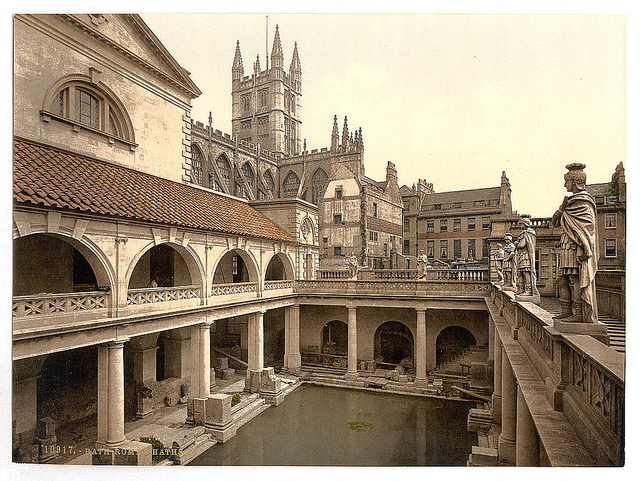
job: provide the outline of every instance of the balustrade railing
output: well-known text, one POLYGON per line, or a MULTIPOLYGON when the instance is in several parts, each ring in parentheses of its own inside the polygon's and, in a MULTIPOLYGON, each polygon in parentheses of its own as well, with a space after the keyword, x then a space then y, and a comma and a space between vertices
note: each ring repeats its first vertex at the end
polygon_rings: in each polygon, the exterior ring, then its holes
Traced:
POLYGON ((127 306, 165 302, 199 298, 201 297, 201 287, 192 285, 190 286, 164 287, 149 288, 129 289, 127 293, 127 306))
POLYGON ((245 282, 241 283, 219 284, 212 285, 211 296, 220 296, 238 294, 253 293, 257 292, 258 288, 258 282, 245 282))
POLYGON ((265 291, 271 290, 288 289, 293 287, 293 281, 289 280, 273 280, 271 281, 265 281, 264 288, 265 291))
POLYGON ((109 293, 102 291, 85 292, 18 296, 13 297, 13 303, 12 310, 14 319, 30 319, 35 317, 44 316, 66 315, 86 311, 98 309, 108 308, 111 297, 109 293))
POLYGON ((348 270, 319 270, 317 277, 319 279, 329 279, 327 280, 336 279, 348 279, 352 276, 348 270))

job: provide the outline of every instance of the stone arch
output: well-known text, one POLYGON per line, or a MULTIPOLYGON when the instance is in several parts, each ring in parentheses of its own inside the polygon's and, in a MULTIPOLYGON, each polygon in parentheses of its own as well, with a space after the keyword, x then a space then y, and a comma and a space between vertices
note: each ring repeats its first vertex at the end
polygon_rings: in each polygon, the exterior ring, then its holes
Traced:
POLYGON ((274 253, 267 265, 265 272, 265 280, 294 280, 294 269, 292 261, 286 254, 279 252, 281 253, 274 253))
POLYGON ((413 363, 415 345, 412 330, 405 324, 398 321, 387 321, 381 323, 374 332, 374 359, 377 361, 392 364, 400 364, 403 359, 410 359, 413 363))
POLYGON ((258 282, 260 278, 260 270, 257 261, 251 253, 243 249, 237 248, 236 249, 226 250, 222 252, 214 264, 212 278, 212 284, 224 284, 242 282, 258 282), (246 280, 241 280, 244 276, 239 269, 235 275, 234 273, 233 256, 238 255, 242 261, 242 265, 238 265, 238 267, 244 266, 246 269, 246 280))
MULTIPOLYGON (((25 243, 24 248, 29 250, 28 258, 33 260, 33 252, 43 253, 42 243, 55 249, 57 243, 62 243, 69 246, 80 254, 90 268, 95 279, 95 287, 106 286, 113 290, 115 283, 115 273, 110 261, 100 247, 85 237, 80 240, 61 233, 49 233, 44 232, 33 232, 25 236, 15 236, 14 241, 14 292, 22 292, 27 296, 28 286, 24 285, 16 290, 16 282, 25 281, 25 272, 17 272, 21 267, 21 253, 23 249, 19 244, 25 243)), ((51 270, 39 276, 32 271, 32 278, 40 277, 37 283, 43 286, 51 280, 51 270)), ((73 259, 75 254, 70 250, 68 262, 61 262, 57 259, 56 264, 63 266, 71 266, 71 275, 73 275, 73 259)), ((39 288, 33 285, 37 292, 57 292, 50 288, 39 288)), ((69 285, 73 285, 73 278, 67 279, 69 285)), ((73 288, 67 290, 58 292, 72 292, 73 288)), ((28 268, 23 265, 23 269, 28 268)))
POLYGON ((289 198, 296 197, 300 186, 300 179, 294 170, 290 170, 286 176, 283 182, 282 193, 282 197, 289 198))
POLYGON ((471 346, 476 345, 476 339, 470 330, 462 326, 452 325, 441 330, 436 337, 436 366, 453 360, 458 355, 465 351, 471 346))
MULTIPOLYGON (((174 279, 170 282, 162 282, 162 284, 170 284, 171 286, 184 285, 196 285, 203 287, 205 278, 204 269, 197 255, 190 246, 186 247, 172 242, 167 242, 156 245, 154 242, 150 242, 134 256, 128 268, 126 276, 126 285, 132 288, 132 280, 137 287, 147 287, 153 280, 152 266, 149 265, 147 285, 142 285, 147 276, 146 266, 140 265, 141 261, 147 262, 145 256, 149 255, 153 249, 162 246, 169 247, 179 255, 178 263, 183 262, 188 272, 180 272, 176 274, 175 270, 176 264, 171 267, 174 271, 173 275, 174 279), (190 279, 190 283, 184 283, 187 277, 187 273, 190 279)), ((160 280, 155 278, 158 287, 162 287, 160 280)))
POLYGON ((322 341, 321 352, 325 354, 342 355, 346 356, 348 353, 348 327, 347 323, 341 320, 333 320, 326 323, 322 328, 322 332, 321 337, 322 341))
POLYGON ((305 243, 315 245, 316 233, 316 226, 314 221, 307 215, 300 224, 301 231, 300 233, 304 242, 305 243))
POLYGON ((318 167, 312 176, 311 181, 311 202, 317 206, 319 200, 323 198, 328 184, 328 176, 326 172, 322 167, 318 167))

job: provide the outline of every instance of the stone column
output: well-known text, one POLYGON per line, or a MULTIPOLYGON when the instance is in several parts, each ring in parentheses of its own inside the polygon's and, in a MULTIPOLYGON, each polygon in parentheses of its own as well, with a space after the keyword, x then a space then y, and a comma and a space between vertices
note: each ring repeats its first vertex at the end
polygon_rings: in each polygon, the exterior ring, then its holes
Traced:
POLYGON ((502 358, 502 415, 501 424, 502 430, 499 439, 499 458, 501 463, 515 466, 516 420, 517 422, 516 414, 517 396, 516 381, 508 358, 503 347, 502 358))
POLYGON ((285 308, 285 346, 284 367, 291 372, 299 370, 301 366, 301 357, 299 349, 300 309, 300 305, 293 305, 285 308))
POLYGON ((357 327, 356 320, 357 308, 354 306, 348 306, 348 368, 345 379, 355 381, 357 378, 357 327))
POLYGON ((97 443, 109 447, 117 447, 126 442, 124 430, 124 373, 123 350, 125 340, 118 340, 98 347, 98 430, 97 443))
POLYGON ((427 387, 426 351, 426 309, 416 309, 417 318, 416 319, 417 323, 416 332, 415 360, 416 372, 415 383, 413 384, 417 387, 427 387))
POLYGON ((210 323, 203 323, 191 327, 191 357, 190 361, 191 367, 191 392, 193 397, 198 398, 207 398, 210 393, 210 323))
POLYGON ((488 356, 487 360, 488 378, 490 383, 493 379, 494 364, 495 334, 495 327, 490 315, 489 317, 488 324, 488 356))
POLYGON ((516 466, 540 466, 540 450, 537 432, 528 406, 525 400, 520 387, 518 385, 517 392, 517 416, 516 445, 515 452, 516 466))
POLYGON ((257 327, 256 329, 257 320, 256 316, 248 313, 247 318, 247 360, 248 364, 246 374, 247 383, 250 381, 251 371, 258 369, 257 354, 256 341, 257 327))
POLYGON ((264 316, 265 310, 261 310, 255 314, 256 320, 256 333, 255 340, 256 338, 257 368, 261 370, 264 368, 264 316))
POLYGON ((492 396, 492 401, 493 419, 497 424, 501 424, 502 398, 502 344, 497 329, 494 327, 494 363, 493 361, 494 369, 493 377, 494 383, 494 388, 492 396))

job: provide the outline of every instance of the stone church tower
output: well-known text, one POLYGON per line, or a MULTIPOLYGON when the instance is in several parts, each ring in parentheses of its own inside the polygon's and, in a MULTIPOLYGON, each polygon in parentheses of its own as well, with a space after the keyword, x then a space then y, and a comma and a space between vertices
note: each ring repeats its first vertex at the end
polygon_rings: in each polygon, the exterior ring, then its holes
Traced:
POLYGON ((287 73, 284 68, 284 57, 277 24, 269 63, 267 59, 266 69, 262 70, 258 54, 253 65, 253 74, 245 77, 239 41, 237 43, 232 69, 232 135, 243 141, 257 145, 278 156, 299 154, 302 150, 301 124, 302 104, 302 71, 296 43, 294 47, 291 63, 287 73))

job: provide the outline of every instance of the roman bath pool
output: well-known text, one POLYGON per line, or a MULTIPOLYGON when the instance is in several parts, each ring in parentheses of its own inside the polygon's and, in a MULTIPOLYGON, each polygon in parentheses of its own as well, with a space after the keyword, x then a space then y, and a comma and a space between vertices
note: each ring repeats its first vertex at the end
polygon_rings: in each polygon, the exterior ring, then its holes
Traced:
POLYGON ((276 465, 311 466, 465 466, 473 444, 478 440, 476 434, 467 432, 466 425, 467 412, 473 403, 309 385, 305 384, 289 394, 281 405, 268 409, 240 429, 234 438, 223 444, 217 444, 194 460, 190 465, 276 465))

